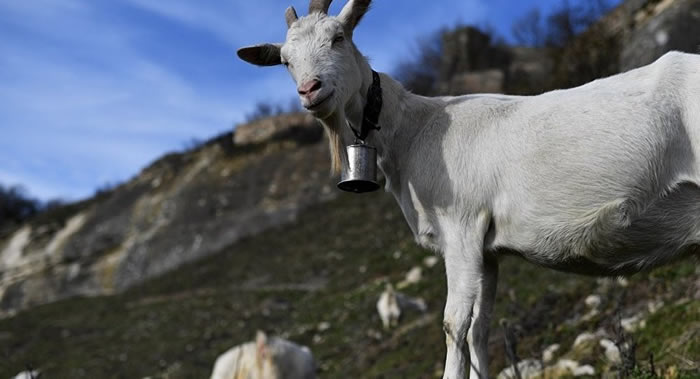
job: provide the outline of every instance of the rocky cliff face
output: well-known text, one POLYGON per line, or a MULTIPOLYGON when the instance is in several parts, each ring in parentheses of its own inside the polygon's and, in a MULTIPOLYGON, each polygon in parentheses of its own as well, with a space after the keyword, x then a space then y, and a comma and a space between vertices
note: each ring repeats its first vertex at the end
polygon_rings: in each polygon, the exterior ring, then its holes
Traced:
POLYGON ((493 45, 489 36, 475 28, 467 26, 443 34, 442 39, 443 55, 440 66, 438 80, 435 90, 439 95, 457 95, 471 93, 496 93, 513 92, 516 88, 527 88, 531 91, 536 91, 542 88, 552 70, 553 62, 548 49, 518 46, 493 45))
POLYGON ((693 0, 627 0, 579 36, 563 50, 553 73, 553 87, 558 88, 575 86, 602 77, 625 71, 651 63, 667 52, 673 50, 696 53, 700 50, 700 2, 693 0))
POLYGON ((494 45, 489 36, 472 27, 464 27, 445 33, 442 38, 443 58, 440 66, 436 93, 442 95, 455 95, 471 93, 502 93, 537 94, 547 90, 577 86, 595 79, 649 64, 665 53, 672 50, 696 53, 700 52, 700 2, 693 0, 626 0, 562 49, 537 47, 494 45))
POLYGON ((309 115, 296 114, 267 119, 241 126, 234 132, 220 136, 189 152, 167 155, 151 165, 130 181, 94 199, 55 210, 25 225, 0 239, 0 314, 76 295, 97 295, 115 292, 176 267, 185 262, 208 255, 240 239, 270 227, 290 222, 308 205, 332 198, 327 147, 321 130, 309 115))
POLYGON ((620 54, 620 69, 626 70, 648 64, 668 51, 675 50, 696 53, 700 52, 700 2, 693 0, 650 0, 642 2, 638 1, 630 2, 631 7, 627 21, 627 27, 624 31, 622 48, 620 54))

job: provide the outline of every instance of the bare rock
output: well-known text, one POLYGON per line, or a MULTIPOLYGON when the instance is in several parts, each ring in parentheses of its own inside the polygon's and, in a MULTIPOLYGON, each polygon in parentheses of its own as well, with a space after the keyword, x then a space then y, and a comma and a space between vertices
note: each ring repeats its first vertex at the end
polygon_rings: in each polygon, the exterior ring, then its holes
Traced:
POLYGON ((632 333, 639 329, 643 329, 646 325, 646 321, 641 314, 638 314, 633 316, 620 319, 620 325, 622 326, 623 330, 629 333, 632 333))
POLYGON ((594 309, 598 309, 601 303, 601 298, 599 295, 593 294, 588 296, 587 296, 584 302, 589 308, 594 309))
POLYGON ((549 363, 553 361, 555 357, 555 355, 559 350, 561 345, 557 344, 553 344, 545 348, 545 349, 542 354, 542 361, 545 363, 549 363))
POLYGON ((505 75, 503 71, 498 69, 489 69, 478 71, 459 74, 452 77, 449 82, 444 83, 440 89, 440 93, 457 94, 480 93, 504 93, 505 75))
POLYGON ((320 332, 324 332, 329 329, 330 329, 331 325, 329 322, 325 321, 318 323, 317 330, 320 332))
POLYGON ((647 1, 631 10, 630 20, 624 34, 620 59, 620 69, 624 71, 651 63, 665 53, 673 50, 689 52, 696 52, 700 42, 700 3, 696 0, 663 0, 659 1, 647 1))
POLYGON ((621 357, 620 351, 616 344, 612 341, 604 338, 599 341, 600 346, 605 349, 605 355, 608 362, 614 365, 618 365, 622 362, 621 357))
POLYGON ((596 336, 592 333, 588 332, 584 332, 584 333, 579 334, 575 339, 573 346, 574 349, 583 345, 584 344, 596 339, 596 336))
POLYGON ((287 114, 273 117, 265 118, 246 124, 241 125, 236 128, 233 139, 235 145, 244 145, 264 142, 295 127, 315 127, 315 123, 313 117, 307 113, 298 113, 294 114, 287 114))
MULTIPOLYGON (((543 368, 541 363, 537 360, 533 359, 528 359, 518 362, 517 368, 522 378, 531 378, 539 376, 542 372, 543 368)), ((507 367, 498 374, 497 379, 515 379, 516 375, 513 367, 507 367)))
POLYGON ((594 356, 598 347, 598 341, 599 337, 595 334, 587 332, 585 332, 576 337, 571 349, 566 356, 571 358, 580 360, 589 357, 594 356))
POLYGON ((425 267, 430 268, 434 267, 438 262, 439 260, 437 256, 431 255, 432 256, 428 256, 423 259, 423 263, 425 267))
POLYGON ((397 288, 401 289, 417 283, 422 279, 422 268, 419 266, 415 266, 407 273, 404 280, 397 284, 397 288))
POLYGON ((547 378, 554 378, 570 376, 581 376, 586 375, 591 376, 595 376, 595 369, 589 365, 580 365, 577 361, 569 359, 561 359, 554 365, 546 368, 542 373, 542 377, 547 378))
POLYGON ((169 154, 154 162, 132 179, 83 203, 69 205, 41 221, 19 228, 15 235, 0 235, 0 318, 37 305, 75 296, 93 296, 117 293, 193 260, 213 254, 243 238, 296 220, 296 216, 308 206, 333 198, 335 193, 327 189, 328 179, 309 180, 324 177, 329 170, 328 147, 323 138, 323 131, 307 113, 276 117, 241 126, 233 133, 224 134, 182 153, 169 154))

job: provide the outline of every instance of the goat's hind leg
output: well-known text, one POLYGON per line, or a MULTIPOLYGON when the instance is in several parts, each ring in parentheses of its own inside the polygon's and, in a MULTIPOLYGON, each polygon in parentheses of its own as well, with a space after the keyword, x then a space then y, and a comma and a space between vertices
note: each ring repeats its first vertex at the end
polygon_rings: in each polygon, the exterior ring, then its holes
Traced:
POLYGON ((485 259, 483 263, 483 273, 480 281, 481 283, 477 297, 474 304, 472 315, 472 322, 467 337, 470 355, 470 379, 482 379, 487 377, 488 369, 488 349, 489 331, 495 299, 496 293, 498 273, 498 262, 494 259, 485 259))

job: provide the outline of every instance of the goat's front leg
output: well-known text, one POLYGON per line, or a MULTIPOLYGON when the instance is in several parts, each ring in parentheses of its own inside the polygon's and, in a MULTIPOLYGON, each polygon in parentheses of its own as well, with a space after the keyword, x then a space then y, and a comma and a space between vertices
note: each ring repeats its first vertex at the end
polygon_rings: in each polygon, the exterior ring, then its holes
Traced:
MULTIPOLYGON (((473 228, 468 228, 466 236, 462 234, 451 236, 446 232, 445 239, 446 245, 444 251, 448 292, 444 315, 443 327, 446 334, 447 354, 443 379, 461 379, 465 377, 465 369, 471 355, 475 361, 471 368, 471 376, 477 378, 487 378, 487 355, 485 350, 486 344, 483 338, 488 338, 488 320, 493 300, 486 300, 494 292, 496 274, 491 271, 492 266, 484 264, 483 241, 488 224, 487 220, 481 220, 473 228), (475 326, 486 330, 472 331, 469 335, 475 346, 470 349, 467 341, 473 315, 477 317, 475 326), (478 313, 474 315, 475 303, 478 313), (471 349, 474 353, 467 353, 471 349)), ((452 229, 463 233, 464 229, 452 229)))

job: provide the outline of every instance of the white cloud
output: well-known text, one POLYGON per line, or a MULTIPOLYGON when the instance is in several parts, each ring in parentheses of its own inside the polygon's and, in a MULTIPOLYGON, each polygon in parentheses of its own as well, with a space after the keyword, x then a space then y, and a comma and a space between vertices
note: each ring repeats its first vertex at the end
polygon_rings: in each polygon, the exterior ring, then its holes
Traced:
MULTIPOLYGON (((251 43, 245 40, 252 35, 263 38, 259 41, 271 41, 282 40, 286 32, 286 25, 284 21, 284 11, 290 1, 221 1, 204 3, 185 0, 172 0, 168 1, 152 0, 127 0, 131 5, 183 24, 189 27, 206 31, 229 44, 236 47, 251 43)), ((294 1, 298 5, 303 4, 307 6, 307 2, 294 1)))
POLYGON ((0 121, 3 131, 0 141, 0 160, 3 164, 0 182, 15 184, 19 181, 40 197, 68 197, 85 196, 101 183, 125 180, 165 151, 181 147, 182 143, 193 137, 205 137, 228 129, 245 105, 241 98, 229 97, 236 89, 207 87, 177 72, 165 60, 145 54, 134 47, 134 38, 138 37, 139 29, 128 24, 110 23, 104 9, 91 8, 92 3, 74 0, 68 3, 46 2, 46 7, 28 7, 25 2, 0 3, 0 11, 11 16, 0 18, 0 27, 13 28, 19 32, 4 36, 3 53, 0 57, 0 99, 0 121))

